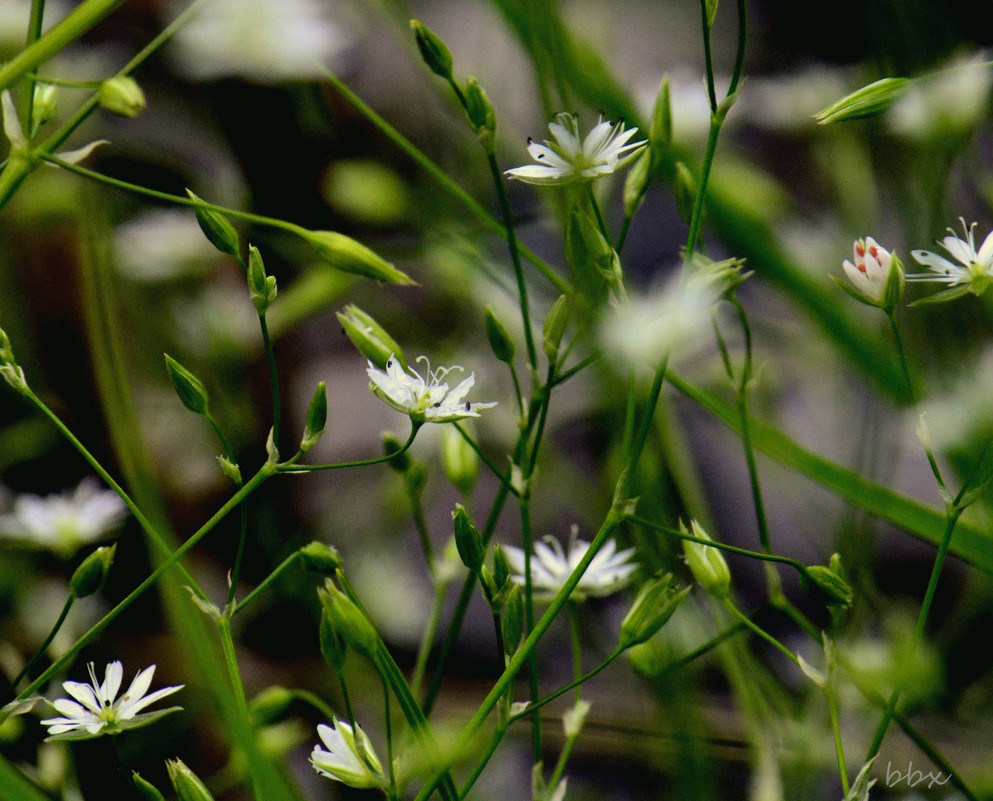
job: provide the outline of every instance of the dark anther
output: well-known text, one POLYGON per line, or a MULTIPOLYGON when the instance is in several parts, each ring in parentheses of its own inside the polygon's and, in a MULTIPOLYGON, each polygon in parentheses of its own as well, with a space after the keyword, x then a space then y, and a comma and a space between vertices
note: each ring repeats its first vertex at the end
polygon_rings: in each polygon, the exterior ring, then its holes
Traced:
POLYGON ((465 405, 465 409, 467 412, 471 411, 471 406, 470 402, 466 402, 465 405))
POLYGON ((530 145, 531 144, 533 144, 533 138, 529 136, 527 139, 527 143, 530 145))
POLYGON ((386 365, 388 369, 392 367, 392 361, 390 360, 388 360, 386 365))

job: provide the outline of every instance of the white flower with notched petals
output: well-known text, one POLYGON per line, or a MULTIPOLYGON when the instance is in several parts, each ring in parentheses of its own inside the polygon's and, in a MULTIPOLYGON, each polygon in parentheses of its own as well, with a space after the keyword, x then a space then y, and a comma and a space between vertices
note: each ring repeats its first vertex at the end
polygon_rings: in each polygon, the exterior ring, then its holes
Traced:
POLYGON ((506 170, 505 175, 532 184, 564 184, 595 179, 612 173, 635 158, 648 143, 644 140, 629 142, 638 128, 626 129, 623 119, 616 122, 601 119, 584 140, 580 138, 577 114, 559 113, 548 127, 554 139, 539 145, 529 138, 528 153, 539 163, 506 170))
MULTIPOLYGON (((531 562, 532 586, 536 600, 550 600, 555 597, 589 549, 591 543, 578 539, 578 526, 572 526, 568 550, 564 551, 558 540, 548 535, 534 545, 534 558, 531 562)), ((613 593, 626 586, 639 564, 630 561, 635 549, 616 550, 616 542, 611 538, 605 542, 588 567, 570 597, 573 601, 580 601, 590 596, 602 597, 613 593)), ((523 586, 525 582, 525 553, 515 546, 503 545, 502 549, 513 574, 512 579, 523 586)))
POLYGON ((412 368, 404 369, 393 355, 387 361, 385 372, 379 369, 369 360, 367 368, 371 389, 382 400, 399 411, 409 415, 416 422, 445 423, 469 417, 479 417, 478 410, 494 406, 497 402, 471 402, 462 400, 475 383, 472 373, 452 390, 444 380, 449 372, 463 369, 457 366, 432 370, 426 358, 421 356, 416 361, 425 363, 427 380, 412 368))
POLYGON ((36 546, 47 548, 64 557, 69 557, 85 544, 98 540, 120 523, 127 514, 126 506, 114 491, 100 489, 96 480, 88 476, 73 491, 44 497, 30 494, 21 496, 15 500, 12 513, 0 517, 0 537, 14 538, 36 546))
POLYGON ((316 744, 310 756, 311 764, 318 773, 329 778, 359 789, 376 788, 384 788, 390 785, 383 772, 382 766, 365 732, 356 724, 356 735, 349 724, 335 719, 332 727, 322 723, 317 726, 317 731, 327 750, 316 744))
POLYGON ((959 237, 949 228, 949 235, 943 238, 939 244, 954 258, 955 262, 933 252, 922 250, 911 251, 915 260, 929 269, 930 273, 906 275, 908 281, 947 283, 950 288, 934 296, 934 300, 950 300, 969 292, 980 296, 993 281, 993 232, 989 233, 977 251, 974 238, 977 223, 966 226, 964 218, 960 218, 965 235, 964 239, 959 237))
POLYGON ((116 735, 125 730, 145 726, 166 715, 181 709, 176 707, 139 714, 142 709, 181 689, 184 685, 166 687, 146 695, 155 670, 153 665, 139 672, 124 695, 117 697, 123 679, 123 669, 120 660, 107 664, 103 683, 97 681, 93 663, 89 663, 90 684, 68 681, 63 683, 64 690, 76 700, 60 699, 50 703, 63 716, 42 720, 43 724, 49 727, 47 740, 80 740, 94 738, 105 734, 116 735))

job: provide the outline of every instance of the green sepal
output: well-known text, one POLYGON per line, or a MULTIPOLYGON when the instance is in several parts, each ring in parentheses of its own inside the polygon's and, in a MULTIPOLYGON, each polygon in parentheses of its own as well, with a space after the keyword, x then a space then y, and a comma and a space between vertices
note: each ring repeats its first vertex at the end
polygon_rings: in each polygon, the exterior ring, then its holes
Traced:
MULTIPOLYGON (((238 235, 232 224, 221 214, 205 206, 197 205, 194 210, 198 224, 207 239, 218 251, 236 257, 240 254, 240 246, 238 235)), ((195 195, 191 190, 187 189, 187 193, 190 199, 198 203, 203 203, 202 199, 195 195)))
POLYGON ((166 367, 178 395, 185 407, 194 413, 204 416, 208 416, 208 394, 202 382, 194 375, 168 354, 164 354, 166 367))

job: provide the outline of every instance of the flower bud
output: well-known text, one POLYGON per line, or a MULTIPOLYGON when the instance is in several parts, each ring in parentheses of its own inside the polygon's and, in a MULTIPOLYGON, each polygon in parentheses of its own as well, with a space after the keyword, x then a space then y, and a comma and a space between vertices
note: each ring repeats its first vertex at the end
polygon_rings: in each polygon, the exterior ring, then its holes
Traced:
MULTIPOLYGON (((204 206, 196 205, 194 210, 198 224, 206 237, 218 251, 235 257, 239 255, 240 248, 238 235, 234 227, 222 214, 204 206)), ((190 199, 199 203, 204 202, 188 188, 187 193, 190 199)))
MULTIPOLYGON (((731 576, 727 564, 719 549, 700 543, 683 540, 683 548, 686 561, 695 579, 704 590, 720 598, 725 598, 729 594, 731 576)), ((695 521, 691 521, 692 535, 700 539, 712 541, 706 531, 695 521)), ((681 522, 680 527, 684 533, 689 533, 681 522)))
POLYGON ((516 349, 515 344, 508 331, 488 304, 485 310, 485 327, 490 346, 494 354, 499 361, 509 364, 513 361, 516 349))
POLYGON ((569 297, 562 295, 555 302, 549 312, 543 324, 543 347, 546 357, 551 361, 556 361, 563 336, 569 319, 570 309, 569 297))
POLYGON ((462 561, 473 573, 478 573, 485 559, 485 549, 483 545, 481 536, 478 530, 469 518, 462 504, 456 504, 455 510, 452 514, 454 525, 454 533, 457 550, 462 561))
POLYGON ((279 721, 284 717, 295 698, 294 693, 284 687, 278 685, 267 688, 258 694, 249 704, 249 710, 253 723, 257 726, 266 726, 279 721))
POLYGON ((341 567, 340 557, 336 549, 332 546, 319 541, 313 541, 307 545, 300 548, 299 553, 305 570, 328 576, 334 575, 341 567))
POLYGON ((378 281, 403 285, 410 285, 415 283, 410 277, 355 240, 336 232, 300 229, 296 232, 311 245, 322 259, 335 269, 345 272, 364 276, 378 281))
POLYGON ((116 543, 109 546, 100 547, 84 559, 72 576, 69 583, 72 594, 77 598, 83 598, 96 593, 101 589, 112 566, 116 550, 116 543))
POLYGON ((416 19, 411 19, 410 25, 414 32, 417 45, 422 57, 429 69, 437 75, 447 80, 452 80, 453 59, 450 51, 438 36, 416 19))
POLYGON ((649 133, 649 145, 652 155, 653 163, 657 165, 672 146, 673 129, 669 81, 667 75, 664 75, 654 104, 652 120, 649 133))
POLYGON ((902 298, 905 285, 905 276, 903 266, 899 258, 882 247, 871 237, 855 241, 853 248, 854 264, 846 259, 842 266, 852 286, 836 280, 843 289, 857 300, 868 305, 881 308, 888 312, 892 311, 902 298))
POLYGON ((443 468, 447 478, 460 493, 467 495, 471 492, 478 477, 479 469, 479 456, 455 426, 443 426, 441 437, 441 459, 443 468))
POLYGON ((139 775, 136 771, 132 771, 132 781, 140 801, 165 801, 164 796, 156 787, 139 775))
POLYGON ((495 142, 496 124, 495 111, 485 91, 478 83, 475 77, 470 77, 467 82, 466 95, 466 107, 468 118, 486 153, 491 154, 495 153, 495 142))
POLYGON ((623 620, 620 629, 619 648, 624 649, 645 642, 664 626, 689 591, 689 586, 678 592, 672 586, 673 577, 670 573, 661 577, 653 578, 642 586, 631 608, 623 620))
POLYGON ((14 355, 9 337, 3 328, 0 328, 0 364, 16 364, 16 360, 14 355))
POLYGON ((492 580, 497 592, 501 592, 509 580, 511 573, 510 567, 502 548, 498 545, 494 546, 492 580))
POLYGON ((817 565, 807 567, 803 577, 808 590, 816 592, 824 596, 826 605, 847 608, 852 605, 854 598, 853 591, 845 578, 839 554, 833 554, 828 567, 817 565))
POLYGON ((675 191, 678 211, 684 223, 690 224, 695 204, 697 189, 696 179, 683 162, 677 161, 675 165, 675 191))
POLYGON ((251 299, 261 317, 277 296, 276 278, 272 276, 267 276, 261 255, 257 247, 249 245, 249 255, 248 278, 251 299))
POLYGON ((320 438, 325 428, 327 420, 327 404, 326 387, 324 382, 319 382, 308 408, 305 427, 300 446, 301 452, 307 452, 315 445, 320 438))
POLYGON ((365 614, 349 597, 328 581, 324 589, 319 591, 323 612, 327 614, 328 620, 334 631, 339 634, 347 645, 367 657, 374 658, 378 649, 379 636, 365 614))
POLYGON ((344 664, 347 653, 347 647, 344 640, 335 628, 331 617, 327 610, 322 607, 322 613, 319 628, 319 644, 321 653, 326 662, 336 671, 340 671, 344 664))
POLYGON ((591 289, 600 283, 597 276, 612 286, 619 285, 621 280, 621 270, 619 257, 609 241, 604 236, 598 225, 587 212, 575 206, 570 214, 566 235, 566 257, 582 283, 591 289))
POLYGON ((57 105, 58 88, 52 84, 36 83, 34 92, 32 114, 33 125, 37 128, 54 117, 57 105))
POLYGON ((507 594, 501 621, 501 631, 503 639, 505 653, 509 656, 515 653, 523 636, 524 622, 524 611, 523 594, 519 584, 512 584, 507 594))
POLYGON ((647 150, 638 156, 626 177, 623 191, 624 213, 626 218, 632 217, 641 204, 651 178, 652 170, 652 160, 651 153, 647 150))
POLYGON ((400 346, 374 318, 353 304, 349 304, 341 311, 336 314, 344 332, 360 352, 380 370, 385 370, 390 357, 395 357, 403 368, 407 370, 407 363, 400 346))
POLYGON ((403 444, 392 432, 385 432, 382 434, 384 453, 387 455, 397 454, 393 458, 388 461, 389 466, 398 473, 405 473, 411 469, 413 462, 407 450, 401 451, 403 444))
POLYGON ((164 354, 167 370, 179 397, 185 407, 196 414, 206 416, 208 412, 208 394, 203 384, 189 371, 167 354, 164 354))
POLYGON ((883 78, 853 92, 813 115, 820 125, 863 118, 880 114, 887 110, 906 90, 911 82, 909 78, 883 78))
POLYGON ((175 790, 179 801, 214 801, 213 797, 201 780, 180 759, 166 761, 167 772, 175 790))
POLYGON ((117 76, 102 82, 98 91, 98 102, 102 108, 116 115, 134 119, 146 106, 145 96, 137 82, 129 76, 117 76))

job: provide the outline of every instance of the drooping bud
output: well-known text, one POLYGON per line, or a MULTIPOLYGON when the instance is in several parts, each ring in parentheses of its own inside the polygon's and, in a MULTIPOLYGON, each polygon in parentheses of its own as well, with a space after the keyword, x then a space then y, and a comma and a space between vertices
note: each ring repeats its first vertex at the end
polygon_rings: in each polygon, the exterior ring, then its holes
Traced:
POLYGON ((320 438, 325 428, 327 420, 327 404, 326 387, 324 382, 319 382, 308 408, 305 427, 300 446, 301 452, 307 452, 315 445, 320 438))
POLYGON ((379 636, 365 614, 351 599, 331 582, 327 581, 324 589, 319 591, 323 611, 327 614, 328 620, 334 631, 340 635, 347 645, 363 655, 374 659, 378 648, 379 636))
POLYGON ((846 581, 841 563, 840 557, 837 553, 832 555, 829 566, 815 565, 806 568, 806 572, 801 574, 809 590, 817 592, 824 596, 826 605, 847 608, 853 604, 854 596, 851 586, 846 581))
POLYGON ((335 313, 342 327, 344 332, 360 352, 380 370, 384 370, 391 356, 396 358, 405 371, 407 364, 401 347, 383 327, 371 316, 353 304, 349 304, 340 312, 335 313))
POLYGON ((417 45, 423 59, 431 71, 446 80, 452 80, 453 58, 450 51, 438 36, 416 19, 412 19, 409 24, 414 32, 417 45))
POLYGON ((277 296, 276 278, 272 276, 267 276, 261 255, 257 247, 249 245, 248 279, 251 299, 261 317, 277 296))
POLYGON ((460 504, 456 504, 455 510, 452 514, 454 525, 454 533, 457 550, 462 561, 473 573, 478 573, 485 560, 485 551, 480 533, 470 519, 464 507, 460 504))
POLYGON ((332 267, 341 271, 364 276, 378 281, 403 285, 410 285, 415 283, 410 277, 355 240, 336 232, 328 231, 313 231, 301 229, 295 231, 311 245, 322 259, 332 267))
POLYGON ((446 476, 455 488, 464 495, 470 494, 478 477, 479 469, 479 456, 455 426, 443 426, 441 437, 441 461, 446 476))
POLYGON ((208 414, 208 393, 200 380, 188 370, 167 354, 164 354, 166 367, 178 395, 184 406, 194 413, 205 416, 208 414))
POLYGON ((134 119, 144 110, 146 103, 144 94, 137 82, 129 76, 117 76, 102 82, 98 91, 98 101, 100 106, 107 111, 116 115, 134 119))
POLYGON ((620 649, 627 649, 635 645, 645 642, 665 625, 689 591, 689 586, 678 592, 673 586, 673 578, 670 573, 651 579, 642 586, 631 608, 621 623, 619 645, 620 649))
POLYGON ((307 545, 300 548, 298 552, 305 570, 332 577, 341 567, 341 559, 336 549, 332 546, 319 541, 313 541, 307 545))
MULTIPOLYGON (((347 653, 347 646, 343 638, 336 629, 332 617, 322 603, 322 613, 319 628, 319 644, 321 653, 326 662, 336 671, 340 671, 344 664, 347 653)), ((318 591, 320 597, 321 590, 318 591)))
POLYGON ((562 295, 556 300, 545 319, 543 326, 543 348, 546 356, 551 363, 557 359, 565 329, 569 319, 570 307, 569 299, 566 295, 562 295))
POLYGON ((213 797, 204 784, 180 759, 166 761, 167 772, 175 790, 179 801, 214 801, 213 797))
POLYGON ((498 318, 488 304, 485 310, 485 327, 488 340, 494 354, 498 360, 508 364, 512 363, 516 350, 515 344, 506 328, 498 318))
MULTIPOLYGON (((687 540, 682 541, 686 561, 695 579, 704 590, 720 598, 727 597, 730 589, 730 572, 726 562, 719 549, 700 543, 687 540)), ((702 540, 713 541, 708 533, 695 521, 691 521, 692 535, 702 540)), ((681 522, 680 527, 684 533, 689 533, 681 522)))
POLYGON ((92 595, 99 591, 103 585, 112 566, 116 550, 116 544, 100 547, 84 559, 72 576, 69 583, 71 592, 77 599, 92 595))
POLYGON ((495 144, 496 122, 495 111, 485 91, 474 77, 470 77, 467 82, 466 95, 466 108, 469 121, 477 135, 485 152, 492 155, 495 151, 495 144))
MULTIPOLYGON (((208 240, 218 251, 235 257, 239 256, 240 248, 239 239, 236 231, 232 224, 220 213, 201 205, 196 205, 194 210, 199 226, 208 240)), ((190 199, 198 203, 204 202, 188 188, 187 193, 190 199)))

